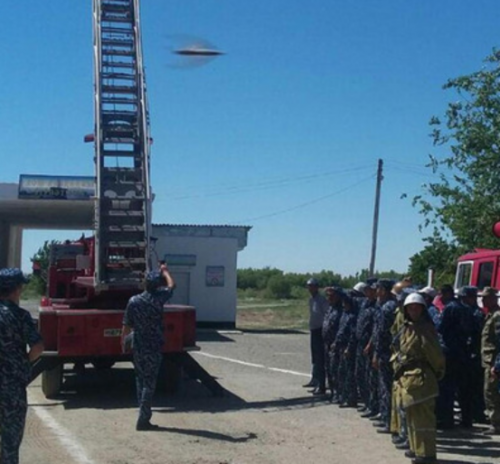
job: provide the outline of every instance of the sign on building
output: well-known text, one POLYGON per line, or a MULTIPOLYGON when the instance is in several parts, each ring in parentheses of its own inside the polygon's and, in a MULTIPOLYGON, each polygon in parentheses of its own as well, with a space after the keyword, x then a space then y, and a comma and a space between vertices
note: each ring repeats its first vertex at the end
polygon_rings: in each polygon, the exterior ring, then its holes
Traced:
POLYGON ((95 180, 93 177, 73 176, 55 176, 33 175, 20 175, 18 197, 20 199, 27 199, 68 200, 89 200, 95 196, 95 180))
POLYGON ((224 280, 225 266, 206 266, 206 286, 211 287, 224 287, 224 280))

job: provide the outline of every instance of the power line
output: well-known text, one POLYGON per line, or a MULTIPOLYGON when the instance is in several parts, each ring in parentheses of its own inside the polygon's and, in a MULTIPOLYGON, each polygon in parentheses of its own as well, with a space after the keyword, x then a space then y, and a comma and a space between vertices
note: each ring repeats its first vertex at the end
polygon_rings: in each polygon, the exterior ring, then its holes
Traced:
MULTIPOLYGON (((176 200, 184 200, 194 198, 201 198, 217 196, 231 195, 236 193, 240 193, 284 187, 298 183, 307 183, 322 178, 330 177, 335 175, 361 172, 371 168, 371 166, 361 165, 343 169, 339 169, 332 171, 299 176, 265 180, 260 182, 244 184, 229 184, 224 188, 218 190, 192 194, 180 195, 177 190, 172 197, 168 198, 169 201, 176 200)), ((166 201, 167 199, 157 198, 157 201, 166 201)))
POLYGON ((305 207, 319 202, 332 197, 349 190, 369 180, 373 179, 377 175, 373 174, 368 176, 353 184, 324 196, 308 201, 286 209, 271 213, 263 215, 245 219, 238 221, 234 221, 228 223, 230 224, 235 224, 249 222, 276 216, 300 209, 305 207))

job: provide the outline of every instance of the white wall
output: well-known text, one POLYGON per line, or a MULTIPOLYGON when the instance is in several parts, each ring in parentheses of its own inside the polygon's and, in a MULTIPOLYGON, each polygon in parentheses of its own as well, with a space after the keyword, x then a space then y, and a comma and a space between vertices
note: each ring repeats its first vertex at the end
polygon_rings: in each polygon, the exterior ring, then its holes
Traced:
POLYGON ((236 317, 237 291, 236 292, 238 239, 229 237, 198 237, 189 236, 185 237, 169 236, 162 232, 161 227, 155 227, 154 234, 158 239, 155 249, 159 259, 163 259, 165 255, 196 255, 196 262, 195 266, 181 266, 173 264, 168 264, 174 276, 180 272, 189 272, 189 278, 189 304, 196 307, 197 313, 197 321, 214 323, 218 322, 235 325, 236 317), (224 266, 224 286, 219 287, 206 285, 206 266, 224 266))

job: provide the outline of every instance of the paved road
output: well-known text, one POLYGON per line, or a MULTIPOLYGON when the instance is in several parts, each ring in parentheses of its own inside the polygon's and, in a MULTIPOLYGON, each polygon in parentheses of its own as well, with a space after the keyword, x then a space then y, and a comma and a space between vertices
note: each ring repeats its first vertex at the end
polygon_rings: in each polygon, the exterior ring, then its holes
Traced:
MULTIPOLYGON (((157 395, 153 421, 162 427, 158 432, 134 432, 136 413, 133 372, 130 364, 122 364, 109 371, 88 370, 84 377, 69 373, 61 397, 56 401, 46 400, 41 394, 38 382, 29 387, 30 408, 26 433, 21 455, 23 463, 50 464, 58 463, 77 464, 254 464, 307 463, 324 464, 356 464, 368 462, 395 464, 410 463, 399 451, 395 450, 387 436, 376 434, 370 422, 362 419, 353 409, 342 409, 310 396, 301 386, 309 378, 308 335, 303 333, 287 334, 228 333, 201 332, 199 339, 202 351, 193 355, 230 392, 223 398, 214 398, 197 382, 184 379, 181 390, 176 396, 157 395)), ((482 438, 477 428, 472 434, 463 435, 458 432, 440 437, 439 449, 443 464, 492 464, 500 462, 500 441, 482 438)))

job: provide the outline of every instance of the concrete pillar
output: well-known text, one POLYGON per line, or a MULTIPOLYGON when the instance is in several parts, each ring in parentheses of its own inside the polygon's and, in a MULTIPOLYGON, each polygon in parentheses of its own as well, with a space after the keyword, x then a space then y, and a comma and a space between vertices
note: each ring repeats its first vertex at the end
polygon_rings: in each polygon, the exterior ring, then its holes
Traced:
POLYGON ((10 237, 10 229, 9 224, 5 221, 0 220, 0 269, 8 266, 9 245, 10 237))
POLYGON ((11 267, 21 268, 22 250, 22 239, 23 229, 19 226, 15 226, 11 225, 9 232, 9 238, 8 261, 8 266, 11 267))

